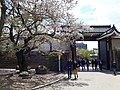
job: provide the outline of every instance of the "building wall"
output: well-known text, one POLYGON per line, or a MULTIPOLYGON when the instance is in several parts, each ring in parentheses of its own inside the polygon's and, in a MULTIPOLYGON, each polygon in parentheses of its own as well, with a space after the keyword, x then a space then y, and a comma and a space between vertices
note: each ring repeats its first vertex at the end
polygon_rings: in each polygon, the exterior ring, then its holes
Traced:
MULTIPOLYGON (((60 50, 64 51, 69 50, 69 44, 65 42, 59 41, 55 39, 53 39, 50 41, 52 46, 51 46, 52 48, 51 49, 54 50, 60 50)), ((48 42, 44 42, 46 43, 41 44, 38 49, 34 50, 36 51, 40 50, 41 51, 50 51, 50 46, 50 44, 48 42)))
POLYGON ((115 54, 116 52, 116 59, 115 57, 117 64, 117 70, 119 70, 120 72, 120 51, 116 51, 115 54))
POLYGON ((80 48, 84 49, 87 49, 87 44, 81 43, 76 43, 76 48, 82 49, 80 48))
POLYGON ((111 63, 114 61, 116 61, 117 65, 117 70, 120 70, 120 50, 119 52, 120 46, 120 39, 119 39, 115 38, 117 39, 112 39, 112 51, 115 53, 112 54, 114 58, 113 59, 112 61, 111 59, 111 63))
POLYGON ((120 39, 112 39, 112 50, 120 48, 120 39))
POLYGON ((112 70, 112 64, 114 60, 116 61, 117 65, 117 70, 120 70, 120 52, 119 54, 120 51, 117 51, 115 50, 119 48, 120 50, 120 39, 115 38, 117 39, 115 39, 113 38, 108 40, 103 40, 99 41, 99 45, 98 43, 99 47, 99 57, 102 61, 103 59, 103 68, 110 70, 112 70))

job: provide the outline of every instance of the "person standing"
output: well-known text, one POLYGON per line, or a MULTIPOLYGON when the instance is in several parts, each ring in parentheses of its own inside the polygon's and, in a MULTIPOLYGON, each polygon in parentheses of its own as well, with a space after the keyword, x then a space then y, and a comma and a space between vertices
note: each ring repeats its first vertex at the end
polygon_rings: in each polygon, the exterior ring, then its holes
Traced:
POLYGON ((78 63, 75 61, 74 60, 73 67, 74 75, 74 79, 77 79, 78 77, 78 63))
POLYGON ((112 64, 113 74, 116 76, 117 75, 116 70, 117 67, 116 62, 113 62, 112 64))
POLYGON ((87 71, 89 71, 89 60, 87 58, 86 61, 87 71))
POLYGON ((96 58, 95 61, 95 72, 97 70, 98 62, 96 58))
POLYGON ((85 70, 85 59, 83 57, 81 61, 82 71, 85 70))
POLYGON ((71 79, 72 71, 72 60, 70 58, 67 62, 67 69, 68 79, 71 79))
POLYGON ((102 72, 102 67, 103 63, 100 59, 99 61, 99 68, 102 72))
POLYGON ((94 70, 95 62, 92 58, 91 65, 92 63, 92 70, 94 70))

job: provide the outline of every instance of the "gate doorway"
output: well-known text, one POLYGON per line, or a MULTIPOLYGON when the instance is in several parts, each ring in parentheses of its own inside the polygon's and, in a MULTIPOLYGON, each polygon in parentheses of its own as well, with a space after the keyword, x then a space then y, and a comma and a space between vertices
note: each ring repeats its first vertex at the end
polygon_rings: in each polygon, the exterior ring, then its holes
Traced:
MULTIPOLYGON (((98 59, 103 61, 103 68, 110 70, 112 68, 113 56, 114 58, 113 54, 113 50, 117 48, 120 48, 120 34, 117 30, 113 24, 112 28, 111 25, 95 25, 93 26, 89 26, 93 29, 90 31, 86 31, 83 33, 84 37, 84 41, 92 41, 90 42, 95 41, 99 42, 98 43, 98 59)), ((79 41, 81 40, 76 40, 79 41)), ((119 65, 120 65, 120 64, 116 64, 119 65)))

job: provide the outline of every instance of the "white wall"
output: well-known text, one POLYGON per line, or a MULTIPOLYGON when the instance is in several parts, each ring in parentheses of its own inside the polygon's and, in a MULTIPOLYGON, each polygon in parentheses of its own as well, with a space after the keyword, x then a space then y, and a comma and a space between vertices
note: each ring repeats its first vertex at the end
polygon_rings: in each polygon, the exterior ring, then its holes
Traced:
MULTIPOLYGON (((68 44, 64 42, 60 42, 60 41, 53 39, 55 40, 50 41, 52 42, 52 50, 61 50, 66 51, 64 50, 69 50, 69 45, 68 44)), ((50 51, 50 47, 49 43, 46 42, 40 46, 39 49, 39 50, 44 51, 50 51)))

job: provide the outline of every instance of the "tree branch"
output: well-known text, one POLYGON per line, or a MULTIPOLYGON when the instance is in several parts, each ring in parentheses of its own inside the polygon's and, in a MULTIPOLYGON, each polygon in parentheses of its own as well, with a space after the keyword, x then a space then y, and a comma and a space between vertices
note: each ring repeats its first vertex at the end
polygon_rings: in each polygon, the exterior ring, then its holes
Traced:
POLYGON ((13 27, 12 23, 10 29, 9 27, 10 31, 10 35, 9 33, 10 37, 10 39, 14 44, 15 42, 13 34, 13 27))

